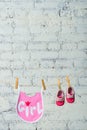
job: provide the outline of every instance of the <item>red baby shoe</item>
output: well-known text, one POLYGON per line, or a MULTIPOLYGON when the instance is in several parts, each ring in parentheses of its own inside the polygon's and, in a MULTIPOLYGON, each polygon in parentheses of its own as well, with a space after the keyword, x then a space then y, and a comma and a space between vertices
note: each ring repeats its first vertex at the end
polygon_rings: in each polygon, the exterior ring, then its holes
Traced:
POLYGON ((68 103, 73 103, 75 100, 75 93, 73 88, 72 87, 68 87, 66 94, 66 99, 68 103))
POLYGON ((61 106, 64 105, 65 99, 64 92, 61 90, 59 90, 57 94, 56 103, 57 106, 61 106))

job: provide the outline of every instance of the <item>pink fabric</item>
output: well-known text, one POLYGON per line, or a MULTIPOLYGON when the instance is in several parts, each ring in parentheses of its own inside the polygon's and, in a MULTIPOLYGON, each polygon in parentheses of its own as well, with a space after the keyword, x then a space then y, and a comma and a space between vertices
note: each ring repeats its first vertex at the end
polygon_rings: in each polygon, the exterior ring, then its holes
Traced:
POLYGON ((73 95, 67 94, 67 98, 73 98, 75 96, 73 95))
POLYGON ((64 101, 64 98, 60 98, 58 97, 57 96, 56 101, 64 101))
POLYGON ((41 92, 36 93, 35 95, 30 97, 31 96, 26 95, 26 93, 22 92, 21 93, 20 91, 18 100, 17 105, 17 109, 16 107, 17 111, 17 112, 20 118, 27 122, 32 123, 37 121, 42 117, 43 113, 43 103, 42 96, 41 92))

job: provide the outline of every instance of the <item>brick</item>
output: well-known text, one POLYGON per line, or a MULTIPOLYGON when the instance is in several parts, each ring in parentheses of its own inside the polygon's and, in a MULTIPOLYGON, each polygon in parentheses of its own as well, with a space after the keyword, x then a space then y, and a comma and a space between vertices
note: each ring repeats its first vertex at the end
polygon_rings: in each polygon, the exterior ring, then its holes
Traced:
MULTIPOLYGON (((2 100, 4 100, 4 98, 6 98, 9 94, 11 97, 12 93, 12 89, 11 86, 10 88, 8 84, 6 87, 5 84, 3 79, 3 81, 2 85, 1 87, 0 85, 1 93, 0 91, 0 96, 4 97, 3 98, 2 100), (3 84, 4 82, 4 85, 3 85, 3 84), (3 86, 4 86, 5 86, 4 88, 3 86), (5 96, 4 94, 5 92, 5 96)), ((1 79, 0 81, 1 83, 1 79)), ((8 83, 9 83, 9 82, 8 81, 8 83)))
POLYGON ((27 69, 38 69, 39 68, 39 64, 38 61, 31 61, 33 60, 24 62, 24 67, 27 69))
POLYGON ((42 33, 44 34, 41 33, 39 34, 37 34, 33 36, 33 38, 34 36, 33 41, 44 41, 42 42, 49 41, 56 41, 57 40, 57 36, 55 35, 56 33, 51 34, 53 33, 42 33))
POLYGON ((62 45, 62 49, 67 50, 72 50, 77 48, 77 45, 72 43, 70 44, 64 44, 62 45))
POLYGON ((2 34, 6 35, 9 34, 9 36, 12 32, 12 30, 11 25, 10 27, 8 23, 7 25, 3 25, 0 27, 1 29, 0 30, 0 34, 4 35, 2 34))
POLYGON ((54 61, 41 61, 39 64, 41 68, 54 68, 55 66, 55 65, 54 61))
POLYGON ((70 24, 71 25, 66 25, 62 26, 61 34, 62 32, 62 34, 66 34, 75 33, 75 27, 70 24))
MULTIPOLYGON (((41 22, 38 26, 38 24, 31 25, 33 26, 30 28, 31 33, 37 34, 38 33, 55 33, 60 31, 60 26, 59 26, 55 24, 54 24, 52 20, 49 21, 50 18, 47 18, 47 22, 45 23, 46 22, 41 22)), ((45 18, 42 17, 43 21, 45 18)))
POLYGON ((48 78, 46 85, 48 88, 53 86, 57 86, 57 82, 59 82, 57 80, 59 79, 52 77, 50 78, 48 78))
POLYGON ((84 2, 80 1, 75 1, 72 3, 70 3, 70 6, 75 8, 76 9, 82 9, 86 8, 87 1, 82 1, 84 2), (78 3, 78 5, 76 7, 75 5, 78 3))
POLYGON ((60 50, 60 44, 58 43, 49 43, 48 45, 48 49, 51 50, 56 51, 60 50))
MULTIPOLYGON (((43 125, 44 130, 47 130, 51 128, 51 130, 54 129, 54 125, 55 126, 55 130, 60 129, 65 130, 66 128, 66 123, 64 122, 59 122, 59 124, 60 125, 56 126, 55 121, 49 121, 51 122, 48 126, 47 123, 48 125, 48 121, 46 123, 46 119, 47 120, 50 120, 50 116, 49 116, 45 119, 44 123, 45 121, 44 127, 43 125), (63 124, 63 125, 62 126, 62 124, 63 124), (45 127, 46 126, 48 127, 45 127)), ((42 123, 40 126, 39 124, 39 128, 42 130, 41 127, 42 123)))
POLYGON ((49 2, 49 5, 48 2, 39 2, 41 3, 35 2, 35 8, 39 8, 52 9, 56 9, 58 7, 58 3, 56 2, 49 2))
POLYGON ((74 60, 74 66, 77 67, 82 68, 86 68, 87 66, 87 60, 74 60))
POLYGON ((85 121, 75 121, 69 124, 69 129, 72 130, 76 128, 77 126, 77 130, 82 130, 84 127, 84 130, 86 130, 87 126, 87 122, 85 121))
POLYGON ((58 58, 58 53, 56 52, 48 51, 50 52, 44 51, 40 51, 38 52, 32 52, 31 55, 31 59, 54 59, 58 58))
POLYGON ((73 60, 57 60, 55 63, 55 68, 73 68, 73 60))
MULTIPOLYGON (((15 35, 17 31, 18 33, 18 34, 23 36, 24 34, 26 36, 29 32, 26 26, 26 24, 24 25, 25 24, 21 24, 21 26, 19 25, 15 25, 16 27, 15 26, 14 31, 15 35), (20 27, 23 26, 22 28, 20 27)), ((20 21, 19 22, 20 24, 20 21)), ((23 20, 23 22, 24 22, 24 21, 23 20)), ((16 23, 15 22, 15 24, 16 24, 16 23)))
POLYGON ((79 84, 82 86, 86 86, 87 84, 87 78, 85 77, 79 79, 79 84))
POLYGON ((12 124, 12 118, 14 123, 15 119, 16 119, 16 121, 20 120, 18 119, 16 114, 12 111, 11 112, 7 111, 9 112, 3 114, 3 116, 7 123, 11 121, 12 124), (7 114, 7 116, 4 115, 7 114), (9 117, 9 118, 8 119, 8 117, 9 117))
POLYGON ((5 78, 9 78, 13 75, 12 74, 11 70, 7 69, 6 70, 2 69, 1 71, 0 69, 0 77, 1 79, 5 78))
POLYGON ((17 70, 25 68, 24 67, 24 63, 21 61, 18 60, 16 61, 17 62, 13 61, 10 63, 10 67, 12 70, 17 69, 17 70))
POLYGON ((47 44, 45 43, 28 43, 28 49, 31 50, 46 50, 47 48, 47 44))
POLYGON ((86 34, 77 34, 79 33, 73 34, 75 33, 71 34, 64 34, 63 36, 62 32, 59 36, 59 41, 62 42, 69 42, 67 43, 71 42, 75 43, 78 42, 82 42, 80 41, 86 42, 87 38, 86 39, 86 34))
POLYGON ((70 51, 60 51, 59 54, 59 58, 72 59, 73 58, 77 59, 75 58, 82 58, 86 59, 86 57, 87 57, 85 52, 79 51, 75 50, 77 51, 72 51, 68 50, 70 51))
POLYGON ((10 128, 14 130, 16 129, 17 130, 23 130, 25 127, 25 130, 31 129, 31 130, 35 129, 35 126, 33 125, 28 125, 28 127, 26 123, 22 123, 22 129, 21 126, 21 122, 17 122, 17 123, 13 125, 14 124, 10 124, 10 128))
MULTIPOLYGON (((86 19, 86 9, 82 7, 82 9, 81 10, 77 9, 74 11, 74 14, 77 19, 77 17, 80 18, 85 17, 86 19)), ((84 21, 84 20, 83 19, 83 21, 84 21)))
POLYGON ((5 98, 0 96, 0 99, 2 103, 0 105, 0 113, 9 109, 10 109, 9 103, 8 100, 4 99, 5 98))
POLYGON ((87 25, 82 25, 78 26, 79 25, 76 26, 77 30, 76 28, 78 34, 79 33, 84 34, 85 33, 86 35, 87 31, 87 25))
MULTIPOLYGON (((23 43, 30 41, 31 41, 31 40, 33 36, 32 36, 28 34, 24 34, 23 36, 23 33, 19 34, 21 33, 17 33, 13 35, 15 36, 12 37, 12 41, 15 43, 18 42, 20 43, 23 42, 21 43, 25 42, 23 43), (20 40, 19 38, 20 36, 20 40)), ((6 39, 7 41, 7 36, 6 39)))
POLYGON ((22 78, 23 76, 23 70, 17 71, 19 70, 14 70, 13 73, 13 77, 16 77, 14 78, 18 77, 22 78))
POLYGON ((9 69, 10 67, 10 63, 11 62, 7 61, 0 60, 0 68, 2 68, 9 69))
POLYGON ((20 51, 24 51, 26 48, 26 44, 24 43, 25 44, 15 43, 12 45, 13 49, 14 52, 18 52, 19 50, 20 47, 20 51))
POLYGON ((12 49, 12 44, 6 43, 3 44, 2 42, 0 45, 0 52, 7 51, 11 51, 12 49))
POLYGON ((75 23, 75 25, 87 25, 87 21, 86 23, 87 19, 85 16, 84 20, 82 17, 77 18, 76 16, 73 20, 73 23, 75 23), (78 19, 79 19, 79 20, 78 21, 78 19))
POLYGON ((19 60, 23 61, 31 59, 30 58, 30 52, 28 51, 22 51, 18 52, 13 53, 13 55, 12 55, 14 60, 19 60))
POLYGON ((3 130, 4 130, 4 128, 7 130, 8 130, 8 127, 5 123, 4 125, 4 120, 3 123, 1 121, 0 125, 0 129, 3 130))
POLYGON ((13 58, 12 52, 6 52, 1 54, 1 59, 4 60, 12 60, 13 58))
POLYGON ((80 50, 84 50, 85 49, 86 51, 87 47, 87 43, 83 42, 82 43, 78 43, 78 49, 80 50))

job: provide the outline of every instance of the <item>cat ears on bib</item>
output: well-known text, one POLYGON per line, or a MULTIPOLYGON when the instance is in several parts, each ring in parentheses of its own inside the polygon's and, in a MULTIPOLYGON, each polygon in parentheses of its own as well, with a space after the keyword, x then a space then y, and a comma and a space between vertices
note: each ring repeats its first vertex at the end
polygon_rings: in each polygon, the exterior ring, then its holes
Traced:
MULTIPOLYGON (((15 89, 18 89, 19 80, 18 76, 15 81, 15 89)), ((44 80, 42 78, 42 84, 43 90, 46 90, 46 86, 44 80)))

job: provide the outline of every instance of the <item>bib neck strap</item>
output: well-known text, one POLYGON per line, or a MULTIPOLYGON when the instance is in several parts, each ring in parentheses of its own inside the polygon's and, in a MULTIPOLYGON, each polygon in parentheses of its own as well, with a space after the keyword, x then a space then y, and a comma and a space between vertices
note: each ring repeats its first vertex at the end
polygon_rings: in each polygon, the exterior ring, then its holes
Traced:
POLYGON ((21 90, 19 84, 18 86, 18 94, 20 91, 21 90))
MULTIPOLYGON (((20 92, 19 79, 20 78, 16 78, 15 85, 15 89, 18 89, 18 92, 20 92)), ((45 90, 46 90, 46 86, 44 80, 42 78, 42 82, 41 93, 45 90)))

